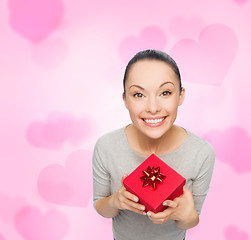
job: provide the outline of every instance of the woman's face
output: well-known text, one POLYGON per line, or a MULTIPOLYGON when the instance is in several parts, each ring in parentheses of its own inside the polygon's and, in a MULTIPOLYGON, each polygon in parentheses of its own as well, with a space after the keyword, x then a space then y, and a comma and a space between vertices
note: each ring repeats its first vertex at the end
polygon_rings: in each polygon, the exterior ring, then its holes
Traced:
POLYGON ((177 114, 178 106, 182 104, 185 92, 184 88, 180 93, 180 88, 178 79, 175 73, 167 63, 157 60, 140 60, 131 66, 125 85, 125 91, 126 93, 123 98, 125 105, 129 112, 132 122, 137 129, 146 136, 152 139, 156 139, 160 138, 171 129, 176 118, 177 114))

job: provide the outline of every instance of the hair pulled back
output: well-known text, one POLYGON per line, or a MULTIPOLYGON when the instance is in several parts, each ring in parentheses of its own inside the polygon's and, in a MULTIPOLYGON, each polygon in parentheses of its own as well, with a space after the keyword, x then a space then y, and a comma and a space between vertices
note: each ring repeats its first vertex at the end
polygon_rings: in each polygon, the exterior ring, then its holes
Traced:
POLYGON ((172 69, 175 73, 178 79, 180 87, 180 92, 182 89, 181 78, 179 69, 175 61, 167 53, 157 50, 152 49, 148 49, 139 52, 129 61, 126 67, 123 80, 123 85, 124 93, 125 95, 125 84, 128 77, 128 75, 132 66, 132 65, 141 60, 158 60, 167 63, 172 69))

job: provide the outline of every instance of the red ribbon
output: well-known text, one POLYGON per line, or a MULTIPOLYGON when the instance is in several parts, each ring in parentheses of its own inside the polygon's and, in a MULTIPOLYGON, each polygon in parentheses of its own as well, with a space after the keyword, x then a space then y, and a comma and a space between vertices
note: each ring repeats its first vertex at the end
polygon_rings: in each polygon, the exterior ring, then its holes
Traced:
POLYGON ((153 189, 154 190, 155 190, 158 184, 161 183, 166 176, 160 173, 160 167, 152 167, 148 166, 147 170, 141 172, 144 174, 140 179, 144 180, 142 188, 143 187, 147 187, 145 186, 151 185, 153 189))

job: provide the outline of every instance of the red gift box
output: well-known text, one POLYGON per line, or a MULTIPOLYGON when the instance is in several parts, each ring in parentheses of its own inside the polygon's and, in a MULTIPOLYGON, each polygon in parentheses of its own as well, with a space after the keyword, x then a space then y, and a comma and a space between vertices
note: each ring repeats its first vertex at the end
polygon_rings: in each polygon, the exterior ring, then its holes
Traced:
POLYGON ((179 196, 183 193, 183 186, 185 185, 186 179, 175 171, 159 158, 154 154, 152 154, 127 177, 124 179, 123 184, 127 190, 135 195, 139 198, 139 203, 143 204, 146 207, 145 212, 149 211, 149 210, 155 213, 160 212, 168 207, 162 205, 165 200, 172 200, 179 196))

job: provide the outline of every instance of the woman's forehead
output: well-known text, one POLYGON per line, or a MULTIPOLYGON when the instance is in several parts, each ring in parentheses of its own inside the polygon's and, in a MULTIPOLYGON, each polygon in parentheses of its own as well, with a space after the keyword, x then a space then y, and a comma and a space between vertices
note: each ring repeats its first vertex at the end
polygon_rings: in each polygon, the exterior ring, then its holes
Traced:
POLYGON ((172 68, 166 63, 162 61, 156 60, 141 60, 133 64, 129 72, 126 85, 134 85, 132 84, 141 85, 157 85, 159 86, 165 82, 171 82, 177 84, 178 80, 176 75, 172 68))

